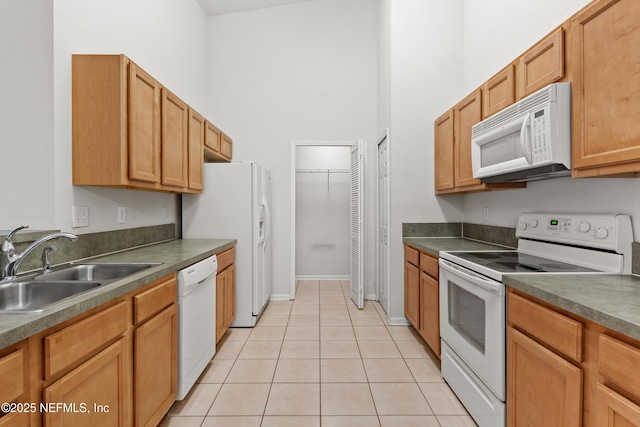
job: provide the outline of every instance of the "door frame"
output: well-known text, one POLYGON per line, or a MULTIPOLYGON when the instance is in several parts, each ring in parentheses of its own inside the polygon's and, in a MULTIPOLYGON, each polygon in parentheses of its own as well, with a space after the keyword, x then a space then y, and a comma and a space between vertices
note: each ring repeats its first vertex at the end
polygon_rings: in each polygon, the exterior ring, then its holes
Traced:
MULTIPOLYGON (((389 188, 390 189, 391 172, 390 169, 391 148, 390 139, 390 129, 387 127, 383 134, 378 138, 376 146, 376 157, 377 161, 376 168, 376 237, 376 265, 380 259, 379 246, 379 224, 380 220, 379 216, 380 210, 380 183, 379 170, 380 172, 379 158, 378 154, 380 145, 386 140, 387 144, 387 154, 388 162, 386 187, 387 186, 386 192, 388 201, 389 202, 386 207, 388 223, 390 223, 391 210, 390 208, 391 204, 389 188)), ((387 251, 386 264, 386 286, 390 287, 390 253, 387 251)), ((380 293, 379 295, 381 279, 379 276, 379 268, 376 267, 376 300, 380 302, 380 293)), ((388 311, 390 304, 391 293, 387 291, 388 295, 386 311, 388 316, 388 311)))
POLYGON ((291 258, 290 281, 290 298, 294 301, 296 292, 296 204, 296 148, 300 146, 351 146, 359 141, 357 140, 337 140, 333 141, 327 140, 293 140, 291 143, 291 156, 290 160, 291 166, 290 172, 291 188, 290 200, 291 212, 291 227, 290 236, 291 258))

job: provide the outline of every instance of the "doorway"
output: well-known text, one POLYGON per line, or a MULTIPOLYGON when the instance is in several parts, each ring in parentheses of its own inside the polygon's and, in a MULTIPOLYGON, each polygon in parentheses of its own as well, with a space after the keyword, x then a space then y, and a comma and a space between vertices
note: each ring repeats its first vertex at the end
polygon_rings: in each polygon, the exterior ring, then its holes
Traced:
POLYGON ((292 141, 291 164, 291 295, 295 299, 296 287, 296 279, 307 280, 351 280, 352 296, 358 307, 362 308, 363 285, 362 264, 361 178, 356 180, 360 186, 353 187, 354 177, 362 177, 362 141, 292 141), (354 206, 357 220, 354 227, 354 206))

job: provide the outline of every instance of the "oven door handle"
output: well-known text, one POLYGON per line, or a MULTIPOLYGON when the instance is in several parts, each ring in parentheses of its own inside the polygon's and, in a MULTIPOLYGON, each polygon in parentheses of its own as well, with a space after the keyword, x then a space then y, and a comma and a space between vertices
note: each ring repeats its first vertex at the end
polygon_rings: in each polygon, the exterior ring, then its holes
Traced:
POLYGON ((484 278, 484 276, 479 275, 468 269, 457 265, 441 258, 440 261, 440 267, 443 268, 453 274, 460 275, 474 284, 490 292, 501 295, 504 295, 505 291, 505 287, 502 283, 484 278))

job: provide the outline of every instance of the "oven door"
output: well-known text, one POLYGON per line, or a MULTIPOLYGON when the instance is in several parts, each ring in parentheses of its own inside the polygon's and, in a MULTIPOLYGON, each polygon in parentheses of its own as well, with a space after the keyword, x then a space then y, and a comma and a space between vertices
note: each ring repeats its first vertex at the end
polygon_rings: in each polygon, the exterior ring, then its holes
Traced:
POLYGON ((440 314, 441 338, 501 401, 506 401, 505 371, 505 288, 502 283, 492 280, 443 259, 439 259, 440 275, 439 279, 440 293, 440 314))

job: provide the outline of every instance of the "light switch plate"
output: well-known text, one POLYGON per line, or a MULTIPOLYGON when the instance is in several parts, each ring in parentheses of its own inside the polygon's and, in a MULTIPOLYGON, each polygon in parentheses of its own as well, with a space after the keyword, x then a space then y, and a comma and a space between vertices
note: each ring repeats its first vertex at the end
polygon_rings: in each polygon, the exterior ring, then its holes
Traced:
POLYGON ((89 212, 88 207, 78 207, 74 206, 72 209, 72 228, 85 227, 89 226, 89 212))
POLYGON ((119 206, 117 211, 118 211, 117 223, 122 224, 126 223, 126 207, 119 206))

